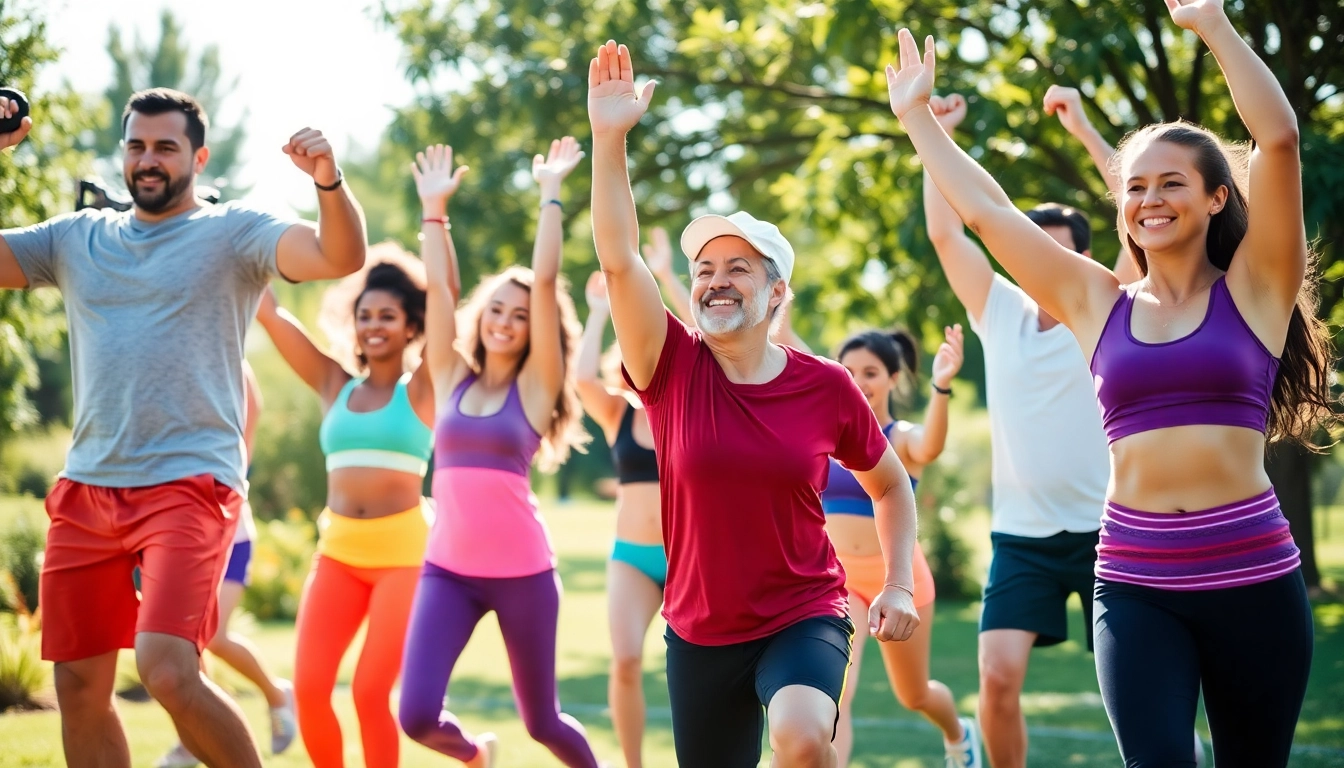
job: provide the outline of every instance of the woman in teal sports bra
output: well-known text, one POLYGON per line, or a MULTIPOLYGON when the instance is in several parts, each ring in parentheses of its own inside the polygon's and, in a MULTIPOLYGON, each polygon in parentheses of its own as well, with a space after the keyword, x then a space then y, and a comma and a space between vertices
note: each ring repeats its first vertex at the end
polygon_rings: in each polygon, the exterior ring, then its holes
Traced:
POLYGON ((432 447, 433 389, 425 367, 413 361, 413 346, 423 335, 426 300, 423 265, 389 243, 371 249, 367 267, 329 290, 323 301, 323 328, 338 348, 347 340, 357 377, 340 362, 341 352, 323 353, 291 314, 278 307, 270 290, 264 296, 257 317, 286 361, 321 398, 325 416, 319 434, 328 472, 327 508, 319 515, 319 542, 299 605, 294 685, 300 731, 315 768, 343 768, 343 735, 330 701, 340 663, 361 624, 369 624, 352 687, 367 768, 394 768, 398 765, 400 734, 388 702, 400 669, 405 635, 429 527, 429 514, 420 494, 432 447))

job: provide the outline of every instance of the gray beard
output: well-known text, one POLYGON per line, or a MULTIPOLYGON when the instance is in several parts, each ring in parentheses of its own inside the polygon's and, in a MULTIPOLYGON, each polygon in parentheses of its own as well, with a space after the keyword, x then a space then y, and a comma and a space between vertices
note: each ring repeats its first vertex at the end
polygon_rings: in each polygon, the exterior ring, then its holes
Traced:
POLYGON ((699 328, 706 334, 715 335, 732 333, 751 328, 765 321, 769 307, 769 292, 757 290, 750 299, 744 299, 742 305, 738 306, 733 314, 727 317, 707 317, 703 312, 703 308, 699 302, 692 304, 692 314, 699 328))

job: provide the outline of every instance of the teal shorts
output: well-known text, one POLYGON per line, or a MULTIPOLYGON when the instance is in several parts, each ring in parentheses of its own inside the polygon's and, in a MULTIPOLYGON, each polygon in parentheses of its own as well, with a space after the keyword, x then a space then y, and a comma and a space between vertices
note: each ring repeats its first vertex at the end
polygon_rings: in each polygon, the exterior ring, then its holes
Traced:
POLYGON ((665 586, 667 570, 667 560, 663 546, 639 544, 617 539, 614 544, 610 558, 612 561, 623 562, 638 570, 654 582, 661 590, 665 586))

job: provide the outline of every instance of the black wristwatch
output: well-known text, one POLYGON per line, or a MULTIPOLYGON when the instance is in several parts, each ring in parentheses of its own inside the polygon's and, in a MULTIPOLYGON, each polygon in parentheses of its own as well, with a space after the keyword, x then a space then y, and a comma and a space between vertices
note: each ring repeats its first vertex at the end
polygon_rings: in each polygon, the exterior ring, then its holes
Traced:
POLYGON ((343 172, 338 166, 338 176, 335 182, 330 185, 323 185, 319 183, 314 178, 314 183, 317 189, 324 191, 333 191, 341 187, 343 183, 343 172))

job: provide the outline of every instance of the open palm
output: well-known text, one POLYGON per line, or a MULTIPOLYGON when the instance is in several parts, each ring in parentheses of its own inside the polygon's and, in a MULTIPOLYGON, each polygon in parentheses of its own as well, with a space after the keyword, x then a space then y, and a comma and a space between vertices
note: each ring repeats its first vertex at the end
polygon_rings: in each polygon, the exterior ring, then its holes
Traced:
POLYGON ((597 311, 606 312, 609 307, 605 277, 601 270, 591 273, 585 287, 585 297, 590 311, 597 311))
POLYGON ((626 133, 637 124, 648 108, 655 86, 653 81, 647 82, 639 92, 635 87, 631 54, 625 45, 618 45, 613 41, 608 41, 598 50, 598 56, 590 62, 588 105, 591 126, 594 134, 611 133, 626 133))
POLYGON ((928 104, 933 92, 935 68, 934 45, 932 35, 926 38, 924 55, 921 61, 917 44, 908 29, 901 29, 898 35, 899 45, 899 71, 890 64, 886 69, 891 108, 897 117, 901 118, 912 109, 928 104))
POLYGON ((411 171, 415 181, 418 194, 422 201, 445 202, 452 197, 459 188, 461 179, 468 169, 465 165, 453 169, 453 149, 448 145, 431 145, 421 152, 417 153, 415 162, 411 163, 411 171))
POLYGON ((1201 26, 1224 16, 1223 0, 1165 0, 1174 23, 1183 28, 1197 32, 1201 26))
POLYGON ((932 379, 935 384, 946 389, 960 369, 964 359, 964 338, 961 326, 957 324, 945 328, 945 340, 940 346, 935 356, 932 366, 932 379))
POLYGON ((584 155, 573 136, 567 136, 562 139, 552 141, 548 154, 544 157, 539 154, 534 156, 532 167, 533 178, 540 183, 561 181, 573 171, 584 155))
POLYGON ((665 229, 661 227, 654 227, 651 231, 650 241, 642 249, 645 260, 651 272, 656 275, 668 275, 672 273, 672 251, 668 235, 665 229))

